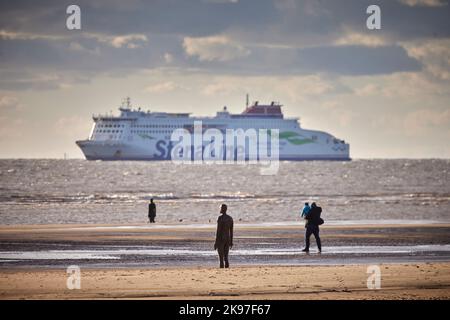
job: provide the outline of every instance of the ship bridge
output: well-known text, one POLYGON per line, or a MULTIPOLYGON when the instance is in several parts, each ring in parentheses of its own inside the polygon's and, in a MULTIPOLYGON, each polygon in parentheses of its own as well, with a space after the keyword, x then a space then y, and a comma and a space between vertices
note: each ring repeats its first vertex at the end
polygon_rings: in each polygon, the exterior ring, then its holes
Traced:
POLYGON ((262 105, 257 102, 259 101, 255 101, 253 105, 249 106, 239 115, 233 115, 236 117, 255 117, 276 118, 283 119, 283 114, 281 110, 282 105, 278 103, 274 102, 270 102, 272 103, 268 105, 262 105))

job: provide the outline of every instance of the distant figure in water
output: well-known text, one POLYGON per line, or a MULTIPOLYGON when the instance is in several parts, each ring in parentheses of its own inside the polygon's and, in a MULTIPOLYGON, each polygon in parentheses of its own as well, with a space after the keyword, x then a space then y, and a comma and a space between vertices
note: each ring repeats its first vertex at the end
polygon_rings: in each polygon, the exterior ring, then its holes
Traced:
POLYGON ((155 223, 156 213, 156 206, 154 202, 153 201, 153 197, 150 201, 148 209, 148 215, 150 223, 155 223))
POLYGON ((308 202, 305 202, 301 215, 302 218, 306 218, 306 217, 311 209, 311 207, 310 207, 308 202))
POLYGON ((305 218, 307 222, 305 226, 306 230, 305 235, 305 248, 301 251, 305 252, 309 252, 310 242, 310 237, 312 233, 316 240, 317 246, 320 254, 321 252, 321 240, 319 234, 319 225, 323 223, 323 221, 320 216, 322 209, 317 206, 314 201, 311 205, 311 209, 305 218))
POLYGON ((215 239, 214 249, 218 251, 219 258, 220 264, 220 268, 229 268, 229 263, 228 258, 229 250, 233 245, 233 220, 231 216, 227 215, 227 205, 222 203, 220 212, 223 215, 219 216, 217 223, 216 240, 215 239))

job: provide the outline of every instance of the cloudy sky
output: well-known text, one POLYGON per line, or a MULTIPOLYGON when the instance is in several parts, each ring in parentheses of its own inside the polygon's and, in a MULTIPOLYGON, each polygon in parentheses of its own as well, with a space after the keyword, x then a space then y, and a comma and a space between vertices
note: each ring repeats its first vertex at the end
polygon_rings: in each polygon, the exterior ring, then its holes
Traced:
POLYGON ((226 104, 233 113, 241 112, 245 105, 245 94, 249 93, 252 100, 282 102, 286 116, 300 117, 302 127, 327 131, 350 142, 352 158, 450 158, 450 6, 447 0, 388 0, 384 1, 346 0, 253 0, 57 1, 0 1, 0 158, 33 157, 83 157, 73 141, 88 137, 92 123, 91 114, 116 112, 123 98, 130 95, 134 104, 153 111, 190 112, 196 115, 213 115, 226 104), (82 30, 66 30, 66 7, 75 3, 81 7, 82 30), (381 30, 367 30, 366 25, 366 9, 372 3, 381 7, 381 30))

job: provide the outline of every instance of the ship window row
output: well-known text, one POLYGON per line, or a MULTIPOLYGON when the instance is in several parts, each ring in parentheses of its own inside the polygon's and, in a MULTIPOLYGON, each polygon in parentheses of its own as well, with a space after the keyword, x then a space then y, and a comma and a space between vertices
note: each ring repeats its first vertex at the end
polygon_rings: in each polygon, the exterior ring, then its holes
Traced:
POLYGON ((138 128, 180 128, 183 126, 179 125, 131 125, 131 127, 138 128))
POLYGON ((131 130, 131 133, 134 134, 156 134, 160 133, 164 134, 165 133, 170 134, 174 131, 170 130, 131 130))
POLYGON ((121 133, 124 131, 120 130, 96 130, 96 133, 121 133))
POLYGON ((108 128, 122 128, 120 127, 124 128, 125 126, 126 125, 114 124, 98 124, 97 127, 108 128))

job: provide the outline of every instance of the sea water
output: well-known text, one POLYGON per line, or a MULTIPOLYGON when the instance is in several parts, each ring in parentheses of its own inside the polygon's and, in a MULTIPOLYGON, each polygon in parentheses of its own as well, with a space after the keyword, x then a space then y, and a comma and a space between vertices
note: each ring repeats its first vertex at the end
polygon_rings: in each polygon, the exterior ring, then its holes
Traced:
POLYGON ((216 222, 221 203, 226 203, 235 221, 243 223, 269 223, 300 221, 300 211, 305 201, 314 201, 323 208, 322 217, 330 223, 343 223, 362 220, 376 223, 382 221, 431 221, 450 222, 450 160, 411 160, 407 159, 391 160, 355 160, 347 162, 312 161, 308 162, 281 162, 278 174, 271 176, 260 175, 259 167, 250 165, 176 165, 170 162, 136 162, 120 161, 112 162, 77 160, 47 160, 9 159, 0 161, 0 224, 56 224, 71 223, 130 224, 147 222, 147 206, 150 198, 154 198, 157 208, 157 222, 184 224, 194 223, 207 224, 216 222))

